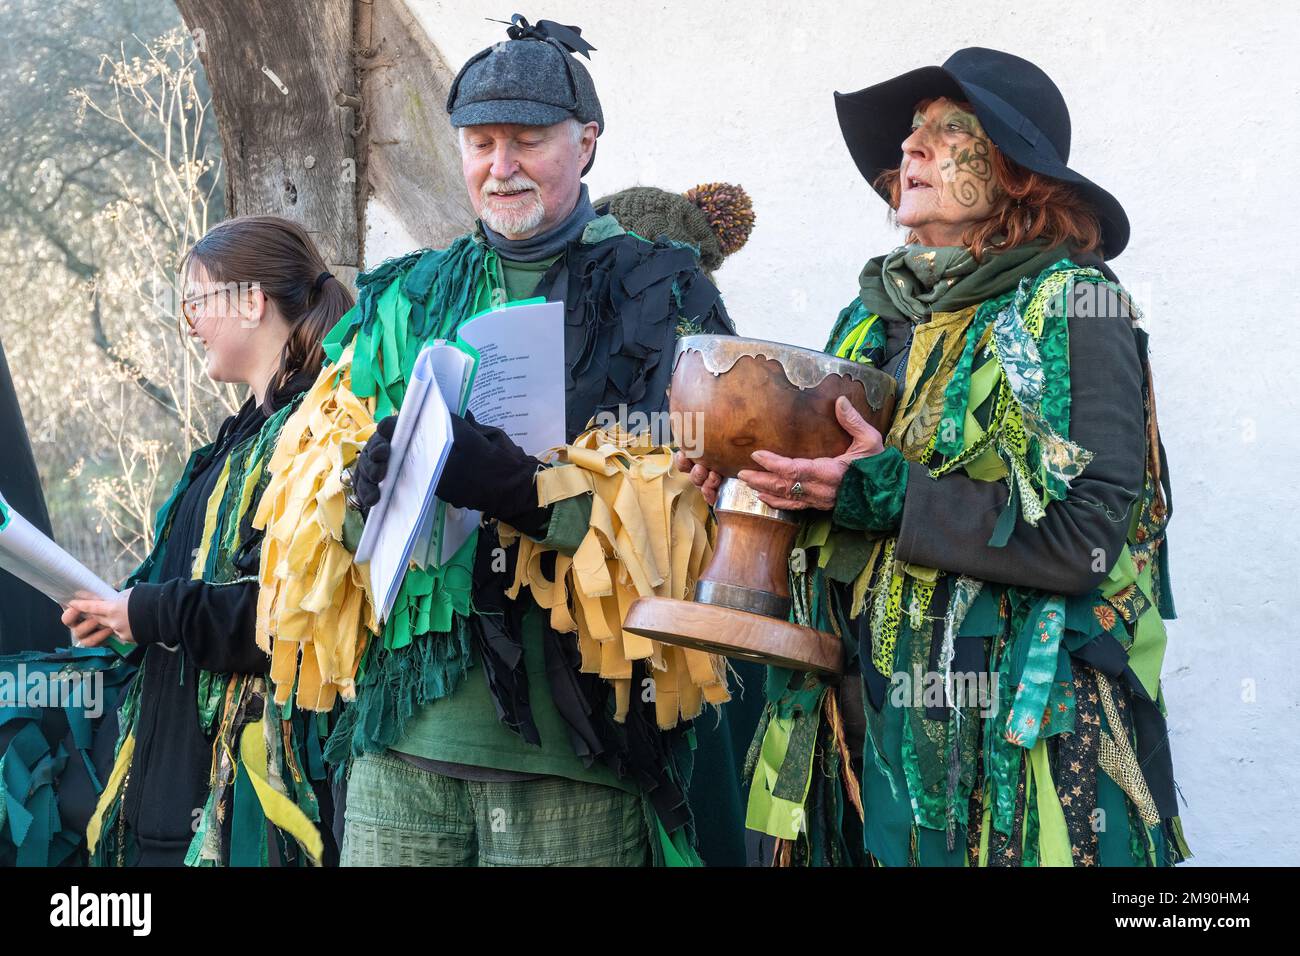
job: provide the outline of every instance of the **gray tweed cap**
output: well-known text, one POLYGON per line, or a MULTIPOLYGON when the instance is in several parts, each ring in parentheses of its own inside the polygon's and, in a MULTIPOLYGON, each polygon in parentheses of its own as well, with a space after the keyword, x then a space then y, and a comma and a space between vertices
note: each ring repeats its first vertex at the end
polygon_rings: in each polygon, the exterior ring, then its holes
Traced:
POLYGON ((461 69, 450 87, 446 107, 453 127, 503 123, 542 126, 552 125, 572 116, 581 123, 596 122, 599 135, 604 129, 603 113, 590 74, 558 38, 545 35, 549 20, 530 27, 523 21, 530 34, 497 43, 477 53, 461 69))
POLYGON ((595 121, 603 132, 603 115, 591 78, 586 69, 565 51, 557 41, 506 40, 480 52, 463 67, 452 86, 447 105, 452 125, 458 127, 495 123, 515 123, 529 125, 551 125, 572 116, 583 123, 595 121))

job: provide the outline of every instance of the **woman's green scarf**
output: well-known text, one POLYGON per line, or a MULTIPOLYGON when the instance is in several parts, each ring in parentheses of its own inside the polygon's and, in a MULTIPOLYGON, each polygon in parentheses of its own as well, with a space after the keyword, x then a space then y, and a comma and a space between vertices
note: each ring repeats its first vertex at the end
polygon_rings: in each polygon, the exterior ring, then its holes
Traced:
POLYGON ((902 246, 883 256, 870 260, 860 274, 860 298, 868 312, 890 319, 905 319, 912 322, 925 321, 932 313, 957 311, 1013 290, 1022 277, 1036 275, 1070 253, 1064 245, 1050 248, 1043 242, 1031 242, 1007 250, 989 252, 981 263, 963 246, 930 247, 917 244, 902 246))

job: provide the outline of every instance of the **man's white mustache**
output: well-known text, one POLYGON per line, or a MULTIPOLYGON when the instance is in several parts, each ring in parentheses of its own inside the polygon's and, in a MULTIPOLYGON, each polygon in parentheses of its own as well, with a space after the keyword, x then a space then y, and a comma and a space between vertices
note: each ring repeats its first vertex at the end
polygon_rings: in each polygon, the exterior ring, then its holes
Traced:
POLYGON ((513 192, 531 189, 537 189, 537 184, 525 177, 513 177, 507 181, 489 180, 482 186, 482 193, 484 197, 498 193, 513 192))

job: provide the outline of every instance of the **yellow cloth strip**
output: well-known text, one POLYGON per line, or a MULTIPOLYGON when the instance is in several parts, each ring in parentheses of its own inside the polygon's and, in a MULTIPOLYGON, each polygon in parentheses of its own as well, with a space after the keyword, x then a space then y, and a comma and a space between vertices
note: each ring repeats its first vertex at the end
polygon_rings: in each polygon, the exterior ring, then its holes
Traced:
POLYGON ((507 593, 512 599, 526 586, 539 606, 551 610, 551 625, 562 633, 576 633, 583 673, 598 673, 616 686, 616 719, 625 718, 632 694, 632 663, 647 660, 653 682, 657 723, 666 729, 699 715, 706 703, 717 705, 729 700, 724 658, 704 652, 663 644, 621 629, 629 608, 638 597, 659 596, 689 601, 699 574, 713 553, 709 506, 687 476, 673 469, 671 448, 652 445, 646 437, 595 428, 578 437, 573 444, 549 453, 560 463, 541 472, 537 479, 539 502, 545 505, 586 493, 593 495, 588 532, 571 558, 557 554, 553 579, 542 574, 542 556, 552 549, 503 526, 501 543, 520 542, 515 579, 507 593))
POLYGON ((929 321, 915 326, 912 345, 909 352, 903 393, 909 401, 901 403, 885 441, 885 446, 898 447, 908 461, 920 461, 942 417, 946 386, 964 350, 966 330, 976 313, 978 306, 971 306, 958 312, 934 314, 929 321), (934 370, 924 386, 924 391, 918 394, 922 376, 933 360, 937 361, 934 370))
POLYGON ((262 546, 256 635, 259 646, 270 655, 276 704, 286 704, 297 682, 296 705, 305 710, 328 711, 340 694, 347 700, 354 698, 356 672, 371 632, 378 630, 365 569, 358 567, 342 543, 345 499, 341 476, 376 429, 370 405, 356 398, 349 388, 352 351, 347 349, 337 364, 324 369, 293 415, 285 422, 269 464, 270 479, 252 524, 267 531, 262 546))
POLYGON ((201 580, 213 540, 221 504, 229 479, 231 468, 231 459, 228 455, 213 490, 209 497, 204 522, 200 547, 196 550, 192 568, 192 579, 201 580))
MULTIPOLYGON (((242 518, 248 511, 264 470, 264 462, 258 461, 246 477, 241 491, 236 513, 242 518)), ((238 536, 240 520, 231 522, 229 547, 233 549, 238 543, 238 536)))
POLYGON ((104 818, 108 810, 117 798, 132 761, 136 737, 131 733, 126 737, 119 750, 106 785, 100 796, 86 830, 88 847, 89 852, 93 854, 100 839, 104 818))
POLYGON ((257 721, 246 726, 242 732, 240 742, 240 756, 267 820, 292 836, 308 854, 314 863, 320 864, 323 847, 323 841, 318 829, 302 810, 285 795, 274 788, 268 779, 266 746, 262 721, 257 721))
POLYGON ((1048 758, 1046 738, 1040 738, 1030 752, 1026 764, 1027 780, 1032 781, 1039 818, 1039 865, 1045 867, 1070 867, 1074 865, 1068 834, 1068 829, 1051 774, 1048 758))

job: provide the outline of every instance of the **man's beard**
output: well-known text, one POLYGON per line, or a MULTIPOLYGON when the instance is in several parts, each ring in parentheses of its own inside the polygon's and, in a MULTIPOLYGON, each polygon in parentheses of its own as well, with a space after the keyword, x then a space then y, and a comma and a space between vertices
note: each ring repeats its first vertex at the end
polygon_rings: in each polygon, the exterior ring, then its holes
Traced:
POLYGON ((542 223, 546 211, 535 183, 525 175, 515 175, 504 182, 490 177, 484 184, 481 190, 480 219, 491 230, 508 238, 519 238, 534 231, 542 223), (493 193, 517 191, 524 189, 532 189, 532 202, 504 210, 492 206, 491 197, 493 193))

